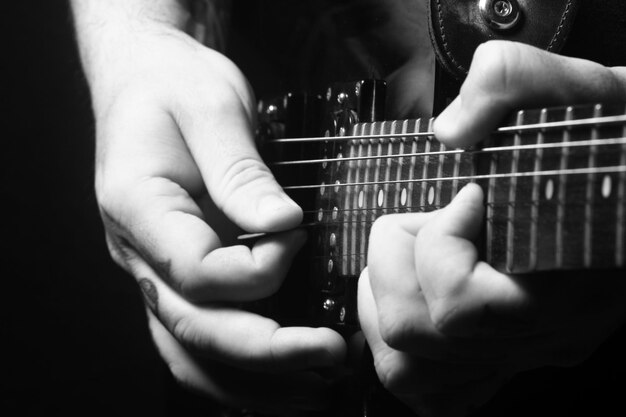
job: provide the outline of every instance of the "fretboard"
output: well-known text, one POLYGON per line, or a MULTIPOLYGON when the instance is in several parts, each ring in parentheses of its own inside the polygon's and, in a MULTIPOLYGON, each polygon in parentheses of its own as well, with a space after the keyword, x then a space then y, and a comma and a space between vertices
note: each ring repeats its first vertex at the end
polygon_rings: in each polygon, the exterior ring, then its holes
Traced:
POLYGON ((286 185, 286 190, 295 195, 305 190, 316 190, 315 203, 309 197, 307 221, 318 226, 319 261, 328 274, 358 275, 365 266, 369 231, 375 219, 384 214, 431 211, 446 206, 467 182, 477 182, 485 192, 486 217, 482 243, 484 259, 499 270, 512 273, 559 269, 600 268, 623 268, 626 264, 626 109, 624 105, 614 106, 595 105, 518 112, 512 121, 475 149, 449 149, 432 137, 432 120, 412 120, 356 123, 345 137, 318 141, 314 159, 301 158, 301 165, 317 167, 304 176, 304 182, 286 185))

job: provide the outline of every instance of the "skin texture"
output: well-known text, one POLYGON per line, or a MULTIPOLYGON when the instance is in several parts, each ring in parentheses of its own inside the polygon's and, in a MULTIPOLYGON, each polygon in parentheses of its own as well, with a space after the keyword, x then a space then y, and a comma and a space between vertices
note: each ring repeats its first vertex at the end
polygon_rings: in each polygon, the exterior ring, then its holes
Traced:
MULTIPOLYGON (((547 365, 567 366, 581 363, 624 320, 626 287, 620 274, 604 273, 602 286, 593 285, 593 276, 568 272, 528 276, 507 276, 496 271, 479 259, 473 240, 478 237, 484 212, 482 190, 471 183, 445 208, 436 212, 383 216, 375 223, 371 232, 368 258, 369 264, 359 280, 359 312, 362 328, 372 350, 377 372, 385 387, 422 416, 461 416, 490 399, 504 382, 516 373, 547 365)), ((494 129, 505 114, 513 109, 597 101, 626 101, 626 72, 624 68, 607 68, 591 62, 558 56, 524 45, 505 42, 490 42, 479 47, 459 96, 436 120, 434 127, 437 138, 449 146, 467 146, 475 143, 494 129)))
MULTIPOLYGON (((170 0, 73 0, 78 40, 86 75, 91 88, 97 135, 96 190, 110 252, 115 261, 137 279, 146 299, 150 329, 156 345, 178 382, 225 404, 281 414, 326 407, 329 399, 329 375, 344 363, 345 341, 330 328, 280 327, 275 321, 242 309, 239 305, 271 295, 281 284, 291 259, 305 240, 304 232, 293 229, 301 222, 302 210, 285 195, 259 157, 253 141, 255 98, 244 76, 228 58, 197 43, 183 32, 188 18, 186 2, 170 0), (242 232, 276 232, 255 242, 251 247, 238 245, 235 237, 242 232)), ((623 319, 623 286, 610 276, 603 288, 589 287, 583 278, 556 276, 549 280, 527 280, 501 275, 477 260, 473 243, 482 215, 481 194, 475 187, 467 187, 448 208, 436 213, 384 217, 375 224, 370 241, 369 267, 364 271, 359 284, 359 310, 362 327, 373 354, 378 375, 388 389, 423 415, 459 415, 489 399, 506 379, 520 371, 548 364, 568 365, 584 359, 623 319)), ((610 69, 584 61, 558 57, 525 46, 495 42, 480 46, 461 94, 439 118, 434 127, 439 139, 452 147, 472 144, 492 130, 507 111, 519 107, 591 101, 625 100, 625 69, 610 69)))
POLYGON ((235 65, 224 56, 197 43, 182 31, 188 17, 183 1, 89 1, 81 0, 73 2, 78 39, 86 75, 91 88, 96 125, 96 191, 110 252, 114 260, 136 278, 146 300, 150 327, 156 346, 177 380, 183 385, 227 405, 283 414, 327 406, 330 382, 324 370, 337 368, 343 361, 346 344, 339 334, 327 328, 282 327, 275 321, 242 309, 241 303, 268 297, 279 288, 292 259, 307 237, 302 230, 292 230, 301 222, 302 210, 286 196, 260 158, 252 138, 256 104, 248 82, 235 65), (276 232, 248 246, 238 245, 235 237, 242 232, 276 232))

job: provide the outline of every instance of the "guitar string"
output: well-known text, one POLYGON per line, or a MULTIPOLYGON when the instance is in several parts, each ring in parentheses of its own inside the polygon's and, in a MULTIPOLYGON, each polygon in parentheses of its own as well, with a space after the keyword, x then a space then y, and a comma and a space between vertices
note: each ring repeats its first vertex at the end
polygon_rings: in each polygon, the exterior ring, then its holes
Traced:
POLYGON ((547 149, 558 149, 579 147, 602 146, 620 145, 626 144, 626 137, 616 138, 596 139, 566 142, 555 142, 539 144, 493 147, 489 147, 473 150, 455 149, 451 150, 413 153, 363 156, 359 157, 349 157, 284 161, 270 162, 269 166, 287 166, 302 165, 350 161, 369 160, 412 157, 464 154, 469 155, 515 151, 547 149))
POLYGON ((626 166, 609 166, 607 167, 583 168, 562 169, 541 171, 534 171, 513 173, 491 174, 487 174, 468 176, 441 177, 401 180, 375 181, 364 182, 346 183, 320 184, 283 186, 284 190, 313 189, 341 187, 377 185, 408 183, 419 183, 433 181, 455 181, 493 179, 546 176, 567 175, 594 174, 602 174, 626 172, 626 166))
MULTIPOLYGON (((303 214, 308 215, 318 215, 321 211, 324 215, 337 213, 337 216, 345 214, 356 213, 362 213, 388 210, 386 211, 400 212, 403 210, 418 210, 423 213, 439 209, 444 207, 449 203, 447 202, 443 204, 412 205, 396 206, 387 206, 365 207, 345 209, 341 209, 337 208, 337 210, 332 209, 328 210, 303 208, 303 214), (430 209, 427 211, 421 209, 430 209)), ((513 202, 509 201, 497 203, 493 202, 488 202, 484 204, 485 206, 496 207, 507 207, 512 205, 524 207, 525 206, 532 206, 538 204, 539 200, 532 200, 528 201, 513 202)), ((566 204, 571 207, 583 207, 587 205, 587 201, 579 204, 572 204, 571 202, 555 200, 557 204, 566 204)), ((316 225, 319 223, 313 222, 309 225, 316 225)), ((411 211, 412 213, 416 211, 411 211)))
MULTIPOLYGON (((610 124, 617 124, 626 122, 626 114, 622 115, 608 116, 580 119, 568 121, 561 121, 540 123, 515 126, 506 126, 497 128, 491 135, 514 133, 521 133, 531 131, 543 131, 552 129, 582 127, 587 126, 598 126, 610 124)), ((372 134, 345 136, 326 136, 302 138, 282 138, 269 140, 265 143, 273 144, 278 143, 290 143, 323 142, 368 139, 387 139, 406 137, 423 137, 434 136, 434 131, 429 131, 425 132, 380 134, 376 135, 372 134)), ((366 124, 372 125, 384 122, 370 122, 366 124)), ((400 123, 405 121, 388 121, 391 125, 393 122, 400 123)))

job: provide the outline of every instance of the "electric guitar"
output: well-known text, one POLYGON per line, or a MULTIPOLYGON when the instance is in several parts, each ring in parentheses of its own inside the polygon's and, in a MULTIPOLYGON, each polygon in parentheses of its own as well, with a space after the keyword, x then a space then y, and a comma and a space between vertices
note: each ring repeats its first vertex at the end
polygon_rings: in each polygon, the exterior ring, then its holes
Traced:
MULTIPOLYGON (((502 272, 516 274, 555 270, 602 269, 624 269, 626 265, 626 104, 591 104, 517 111, 479 146, 469 149, 451 149, 438 142, 432 131, 433 119, 385 120, 385 81, 369 79, 337 84, 315 94, 290 94, 260 103, 259 143, 272 170, 289 195, 303 207, 305 215, 303 226, 309 229, 308 245, 294 265, 307 265, 308 286, 286 281, 285 287, 271 303, 285 323, 296 322, 333 327, 349 337, 357 331, 356 288, 358 276, 367 263, 368 234, 375 220, 384 214, 432 211, 446 206, 464 185, 472 181, 482 186, 485 196, 486 213, 480 247, 482 258, 502 272)), ((497 11, 495 1, 480 1, 480 10, 487 8, 490 14, 483 22, 503 37, 521 18, 511 18, 530 2, 505 2, 511 9, 497 11)), ((371 411, 379 405, 368 396, 381 394, 365 385, 346 389, 360 407, 335 410, 337 415, 378 415, 371 411)), ((561 2, 564 6, 555 14, 559 29, 546 42, 546 49, 554 48, 563 43, 568 25, 567 14, 573 12, 576 2, 561 2)), ((440 54, 440 67, 458 76, 465 71, 464 56, 455 59, 447 44, 434 42, 440 54)), ((460 2, 433 1, 431 5, 431 32, 443 36, 445 13, 460 2)), ((522 37, 524 29, 520 29, 513 35, 522 37)), ((443 86, 455 84, 448 77, 443 86)))

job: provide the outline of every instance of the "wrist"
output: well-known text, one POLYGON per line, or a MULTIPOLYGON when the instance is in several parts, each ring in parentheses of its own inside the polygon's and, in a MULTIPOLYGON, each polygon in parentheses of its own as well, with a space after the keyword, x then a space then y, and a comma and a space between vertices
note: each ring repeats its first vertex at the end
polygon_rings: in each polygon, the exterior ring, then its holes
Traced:
POLYGON ((150 64, 142 62, 142 52, 153 48, 157 45, 151 39, 157 40, 163 37, 184 36, 184 28, 188 23, 189 13, 183 2, 172 0, 113 0, 109 1, 95 0, 71 0, 79 49, 84 73, 91 90, 95 107, 101 99, 118 91, 128 79, 132 78, 142 67, 150 64))

